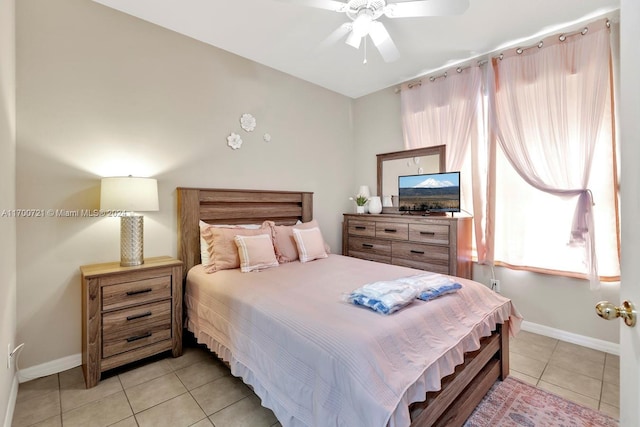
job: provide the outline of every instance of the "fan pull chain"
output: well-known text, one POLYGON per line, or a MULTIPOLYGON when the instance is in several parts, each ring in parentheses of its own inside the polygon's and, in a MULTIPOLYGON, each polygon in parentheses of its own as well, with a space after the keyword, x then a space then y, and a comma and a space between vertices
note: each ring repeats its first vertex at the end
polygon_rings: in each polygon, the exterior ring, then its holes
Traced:
POLYGON ((368 37, 364 36, 364 55, 363 64, 366 65, 367 63, 367 38, 368 37))

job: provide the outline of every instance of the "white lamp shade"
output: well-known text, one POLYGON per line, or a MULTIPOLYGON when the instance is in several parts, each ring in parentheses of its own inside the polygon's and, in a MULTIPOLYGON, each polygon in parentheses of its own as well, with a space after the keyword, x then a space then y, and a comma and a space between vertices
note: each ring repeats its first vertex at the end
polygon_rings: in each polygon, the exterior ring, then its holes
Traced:
POLYGON ((133 177, 115 177, 103 178, 101 181, 101 191, 100 210, 122 210, 134 212, 155 211, 159 210, 157 183, 157 179, 133 177))

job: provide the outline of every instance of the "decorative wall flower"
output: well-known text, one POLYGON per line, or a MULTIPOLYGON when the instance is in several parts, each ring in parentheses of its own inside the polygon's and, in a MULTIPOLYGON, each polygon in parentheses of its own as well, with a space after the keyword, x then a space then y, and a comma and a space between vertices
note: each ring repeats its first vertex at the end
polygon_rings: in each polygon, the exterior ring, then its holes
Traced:
POLYGON ((240 148, 243 142, 240 136, 241 135, 239 135, 235 133, 231 133, 227 138, 227 143, 231 148, 235 150, 240 148))
POLYGON ((256 126, 256 119, 250 114, 246 113, 241 116, 240 120, 241 126, 245 131, 250 132, 254 130, 256 126))
POLYGON ((270 142, 271 140, 271 135, 269 133, 265 133, 263 136, 263 140, 266 142, 270 142))

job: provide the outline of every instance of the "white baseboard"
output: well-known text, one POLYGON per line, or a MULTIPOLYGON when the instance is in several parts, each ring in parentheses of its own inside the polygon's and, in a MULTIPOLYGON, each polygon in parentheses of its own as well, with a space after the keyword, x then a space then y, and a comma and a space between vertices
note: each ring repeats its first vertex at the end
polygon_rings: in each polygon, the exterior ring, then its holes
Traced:
POLYGON ((68 356, 28 368, 20 369, 18 373, 18 378, 20 383, 57 373, 82 365, 82 354, 79 353, 74 355, 68 356))
POLYGON ((4 427, 11 427, 15 406, 17 399, 18 389, 19 383, 17 373, 13 378, 12 384, 9 396, 9 399, 4 421, 4 427))
POLYGON ((614 343, 607 341, 576 334, 542 325, 530 322, 523 321, 521 325, 522 330, 557 339, 589 348, 616 355, 620 355, 620 347, 618 343, 614 343))

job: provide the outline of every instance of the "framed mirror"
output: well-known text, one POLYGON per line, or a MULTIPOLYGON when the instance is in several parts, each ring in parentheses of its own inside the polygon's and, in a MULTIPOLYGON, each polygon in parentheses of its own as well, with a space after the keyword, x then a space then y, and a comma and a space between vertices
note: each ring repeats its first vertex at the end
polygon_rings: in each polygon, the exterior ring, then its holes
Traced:
MULTIPOLYGON (((381 196, 381 200, 383 196, 398 196, 398 176, 443 172, 446 172, 446 146, 443 145, 379 154, 377 154, 377 195, 381 196)), ((396 212, 398 207, 385 207, 382 212, 396 212)))

